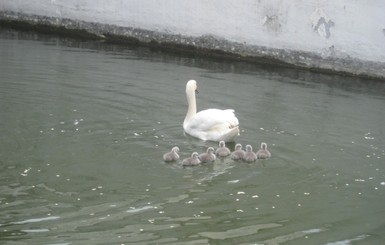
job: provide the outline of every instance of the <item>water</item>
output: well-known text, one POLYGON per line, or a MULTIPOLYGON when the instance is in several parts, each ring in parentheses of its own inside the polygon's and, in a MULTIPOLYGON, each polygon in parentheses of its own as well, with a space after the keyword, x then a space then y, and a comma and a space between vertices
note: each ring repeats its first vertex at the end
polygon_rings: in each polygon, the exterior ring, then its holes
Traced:
POLYGON ((381 82, 239 63, 176 56, 142 48, 130 48, 95 42, 82 42, 69 39, 0 29, 0 135, 0 244, 327 244, 381 244, 385 239, 385 168, 384 164, 385 154, 385 84, 381 82), (235 140, 243 145, 252 144, 255 150, 263 140, 273 154, 271 159, 252 164, 234 163, 229 159, 194 168, 183 168, 178 164, 165 164, 161 156, 177 144, 181 150, 183 159, 193 151, 204 152, 208 146, 218 146, 213 142, 204 142, 184 135, 181 125, 186 112, 185 83, 190 79, 197 79, 199 88, 198 109, 213 107, 234 108, 241 124, 241 135, 235 140))

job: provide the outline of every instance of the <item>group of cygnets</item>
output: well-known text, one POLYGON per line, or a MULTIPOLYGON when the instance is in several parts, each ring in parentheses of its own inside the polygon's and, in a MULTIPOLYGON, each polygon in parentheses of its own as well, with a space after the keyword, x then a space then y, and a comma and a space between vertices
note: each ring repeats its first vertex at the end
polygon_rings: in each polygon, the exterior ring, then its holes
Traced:
MULTIPOLYGON (((219 146, 215 151, 213 147, 208 147, 206 152, 200 154, 197 152, 193 152, 190 157, 186 158, 182 160, 182 166, 196 166, 202 163, 209 163, 215 161, 217 157, 224 158, 230 156, 231 159, 235 161, 241 161, 249 163, 255 162, 258 159, 266 159, 271 157, 271 153, 267 149, 267 144, 263 142, 260 149, 254 153, 251 145, 246 145, 246 151, 243 150, 241 144, 237 143, 233 152, 230 151, 226 146, 224 141, 220 141, 219 146)), ((175 146, 168 152, 163 155, 163 160, 166 162, 171 162, 179 160, 179 147, 175 146)))

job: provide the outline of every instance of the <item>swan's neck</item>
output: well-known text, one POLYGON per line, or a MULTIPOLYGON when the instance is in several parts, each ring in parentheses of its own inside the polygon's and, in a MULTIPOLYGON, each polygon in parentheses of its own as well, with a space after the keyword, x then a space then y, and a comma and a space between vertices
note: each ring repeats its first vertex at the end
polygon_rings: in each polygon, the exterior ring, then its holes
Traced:
POLYGON ((185 127, 193 116, 195 115, 197 110, 196 105, 195 91, 193 90, 186 90, 186 95, 188 104, 188 108, 187 112, 183 125, 185 127))

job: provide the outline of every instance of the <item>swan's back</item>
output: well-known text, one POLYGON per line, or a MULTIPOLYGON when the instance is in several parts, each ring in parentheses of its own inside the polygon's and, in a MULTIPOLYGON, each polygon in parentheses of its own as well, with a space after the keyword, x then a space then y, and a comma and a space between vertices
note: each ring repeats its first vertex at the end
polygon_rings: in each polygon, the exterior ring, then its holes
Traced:
POLYGON ((216 141, 218 142, 222 140, 226 142, 233 141, 235 137, 239 135, 239 123, 237 118, 235 117, 234 110, 230 109, 223 110, 217 109, 208 109, 199 112, 193 117, 184 126, 184 130, 189 134, 200 139, 205 140, 216 141))

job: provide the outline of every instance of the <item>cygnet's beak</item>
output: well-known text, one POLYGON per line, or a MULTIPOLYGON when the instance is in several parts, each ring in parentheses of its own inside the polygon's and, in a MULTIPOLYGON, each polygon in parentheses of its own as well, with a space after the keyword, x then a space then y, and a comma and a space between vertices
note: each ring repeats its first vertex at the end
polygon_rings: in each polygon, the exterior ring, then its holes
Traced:
POLYGON ((198 89, 195 90, 196 94, 200 94, 199 93, 198 89))

